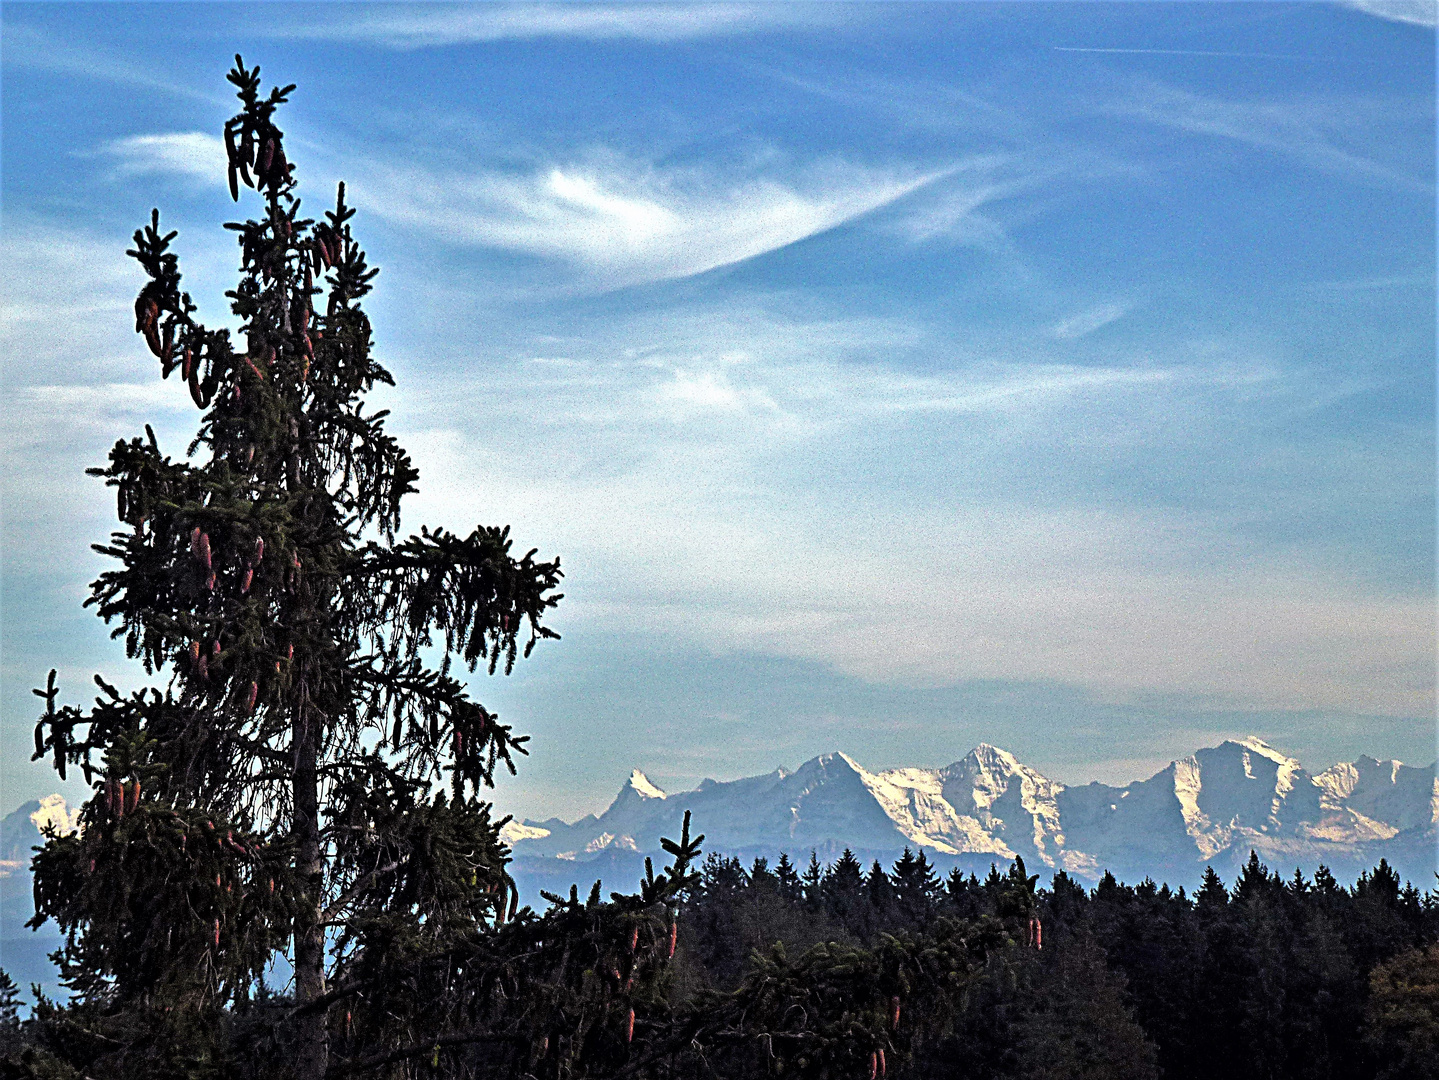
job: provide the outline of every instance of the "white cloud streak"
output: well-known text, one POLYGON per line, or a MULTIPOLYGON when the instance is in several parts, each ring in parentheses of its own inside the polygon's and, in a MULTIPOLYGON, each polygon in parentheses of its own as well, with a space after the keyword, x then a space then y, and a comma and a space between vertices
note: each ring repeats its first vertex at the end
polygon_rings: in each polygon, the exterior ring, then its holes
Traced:
POLYGON ((125 353, 134 352, 128 308, 144 279, 142 271, 124 255, 124 243, 110 245, 92 234, 66 229, 58 229, 11 218, 0 235, 0 352, 5 358, 5 381, 10 387, 50 381, 87 381, 116 377, 126 366, 125 353))
POLYGON ((1323 172, 1413 192, 1432 192, 1432 184, 1409 175, 1354 148, 1355 136, 1366 133, 1353 113, 1363 102, 1326 103, 1220 101, 1149 80, 1132 80, 1125 91, 1101 108, 1105 111, 1192 134, 1227 140, 1256 149, 1277 153, 1323 172))
POLYGON ((1062 340, 1072 340, 1084 337, 1124 317, 1129 311, 1128 305, 1120 303, 1109 303, 1080 312, 1063 320, 1054 327, 1054 336, 1062 340))
POLYGON ((377 167, 352 189, 370 212, 449 243, 514 251, 573 264, 604 288, 688 277, 782 248, 891 204, 950 172, 877 170, 837 162, 807 169, 794 178, 752 177, 727 178, 697 170, 665 169, 608 157, 598 165, 554 165, 526 175, 481 171, 469 174, 377 167))
POLYGON ((156 75, 163 65, 135 63, 64 40, 17 22, 7 11, 7 17, 0 27, 5 63, 9 67, 45 71, 82 79, 90 79, 157 92, 170 96, 228 108, 230 101, 225 95, 208 93, 156 75))
POLYGON ((273 36, 358 41, 404 50, 542 38, 574 38, 594 41, 629 40, 663 43, 826 25, 854 18, 858 13, 843 6, 783 3, 603 4, 567 3, 535 4, 470 3, 450 5, 377 5, 358 12, 347 8, 342 15, 268 30, 273 36))
POLYGON ((225 173, 227 160, 224 145, 218 137, 202 132, 184 132, 134 136, 114 141, 106 145, 103 152, 115 161, 117 174, 126 177, 161 174, 178 175, 212 184, 218 183, 225 173))
MULTIPOLYGON (((582 163, 552 164, 523 174, 480 168, 465 172, 365 160, 340 166, 352 179, 352 198, 370 213, 448 244, 510 251, 568 263, 605 288, 688 277, 777 250, 892 204, 957 173, 991 170, 1002 162, 988 157, 941 169, 871 168, 834 160, 794 168, 782 176, 725 173, 716 168, 666 168, 599 150, 582 163)), ((225 150, 219 138, 200 132, 141 134, 112 142, 101 148, 119 176, 170 175, 213 183, 225 170, 225 150)), ((1013 188, 981 182, 971 193, 947 192, 943 204, 928 209, 924 224, 905 225, 904 232, 955 233, 978 206, 1013 188)))
POLYGON ((1341 6, 1355 10, 1381 19, 1434 29, 1439 22, 1439 4, 1432 0, 1341 0, 1341 6))

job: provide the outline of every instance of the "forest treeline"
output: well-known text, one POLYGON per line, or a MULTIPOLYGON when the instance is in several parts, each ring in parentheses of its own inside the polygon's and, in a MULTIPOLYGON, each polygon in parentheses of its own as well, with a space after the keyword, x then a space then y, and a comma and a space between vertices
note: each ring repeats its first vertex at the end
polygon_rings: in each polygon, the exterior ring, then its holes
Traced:
MULTIPOLYGON (((711 853, 683 915, 687 946, 680 952, 676 993, 737 989, 766 975, 766 954, 840 948, 882 949, 893 940, 927 943, 951 937, 958 926, 981 938, 986 924, 1000 929, 974 957, 952 1015, 934 1017, 907 1039, 894 1075, 975 1080, 1005 1077, 1334 1078, 1439 1076, 1439 895, 1405 883, 1383 862, 1346 888, 1325 868, 1283 879, 1253 856, 1229 889, 1211 868, 1193 895, 1148 881, 1126 885, 1107 874, 1089 890, 1061 871, 1043 888, 1018 859, 1005 875, 993 868, 986 880, 954 870, 942 882, 924 856, 908 852, 887 871, 876 862, 866 871, 848 851, 833 865, 799 870, 783 855, 773 867, 762 858, 749 865, 711 853)), ((744 1072, 730 1063, 717 1076, 766 1075, 761 1067, 744 1072)))
MULTIPOLYGON (((811 857, 803 872, 785 856, 749 863, 711 852, 689 880, 669 937, 654 944, 673 958, 668 971, 627 1014, 622 1032, 590 1022, 580 1069, 553 1075, 674 1078, 845 1077, 1078 1080, 1233 1077, 1237 1080, 1439 1078, 1439 889, 1422 893, 1382 862, 1347 888, 1325 870, 1283 878, 1253 856, 1229 888, 1211 868, 1195 894, 1152 882, 1124 885, 1108 874, 1089 890, 1061 871, 1044 887, 1019 859, 983 879, 954 870, 942 881, 924 854, 908 851, 887 870, 876 861, 866 870, 849 850, 827 867, 811 857)), ((339 1074, 528 1077, 550 1075, 546 1000, 541 992, 519 1016, 490 1033, 512 1037, 437 1044, 429 1061, 385 1060, 339 1074)), ((285 1050, 273 1033, 294 1000, 281 993, 240 1004, 213 1026, 220 1035, 193 1063, 193 1075, 267 1076, 285 1050)), ((0 1075, 71 1077, 63 1025, 76 1019, 45 1003, 32 1020, 20 1021, 16 987, 0 972, 0 1075)), ((545 923, 559 916, 610 924, 623 896, 601 904, 597 884, 587 903, 556 896, 544 916, 523 909, 510 926, 541 950, 545 923)), ((594 951, 585 972, 604 997, 622 1000, 641 961, 625 959, 620 948, 594 951)), ((413 981, 397 991, 423 1000, 427 989, 413 981)), ((631 958, 644 950, 634 929, 627 946, 631 958)))

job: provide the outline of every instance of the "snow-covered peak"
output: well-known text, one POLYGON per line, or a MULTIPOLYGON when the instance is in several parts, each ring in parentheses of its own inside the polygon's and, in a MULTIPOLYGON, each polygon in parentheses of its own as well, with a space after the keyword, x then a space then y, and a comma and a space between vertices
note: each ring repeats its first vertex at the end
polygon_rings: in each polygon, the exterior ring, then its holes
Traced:
POLYGON ((853 758, 843 752, 835 752, 832 754, 824 756, 832 762, 836 759, 846 764, 857 773, 864 774, 868 772, 853 758))
POLYGON ((520 841, 541 839, 550 835, 551 830, 542 826, 534 825, 528 822, 519 822, 511 820, 500 829, 499 835, 502 842, 512 846, 520 841))
POLYGON ((1024 765, 1011 753, 987 743, 981 743, 962 759, 939 771, 938 776, 942 783, 946 798, 961 812, 969 812, 973 809, 986 810, 1005 794, 1014 778, 1019 777, 1022 786, 1032 792, 1042 789, 1050 795, 1059 787, 1036 771, 1024 765))
POLYGON ((870 774, 852 758, 841 752, 830 752, 812 758, 802 764, 791 774, 787 774, 782 780, 792 778, 804 789, 816 784, 828 782, 838 777, 847 776, 854 780, 860 780, 870 774))
POLYGON ((1352 795, 1359 782, 1360 774, 1359 767, 1366 763, 1366 757, 1361 757, 1357 763, 1338 763, 1315 776, 1315 781, 1331 799, 1341 802, 1352 795))
POLYGON ((1406 765, 1396 760, 1379 760, 1363 754, 1354 763, 1339 763, 1317 775, 1313 781, 1323 791, 1330 807, 1340 806, 1400 830, 1439 823, 1439 783, 1435 767, 1421 768, 1406 765))
POLYGON ((811 758, 795 769, 727 781, 705 781, 695 790, 667 794, 636 768, 606 812, 568 825, 556 820, 511 825, 507 835, 518 855, 574 859, 656 851, 663 836, 676 837, 686 811, 694 813, 692 828, 716 851, 800 851, 843 846, 880 853, 918 846, 938 856, 1011 858, 1021 854, 1030 866, 1062 869, 1092 881, 1104 867, 1146 873, 1185 873, 1195 865, 1245 857, 1252 847, 1271 860, 1370 858, 1372 844, 1430 844, 1439 813, 1439 784, 1433 766, 1421 769, 1363 756, 1312 778, 1296 761, 1252 735, 1199 750, 1150 778, 1119 787, 1098 784, 1070 787, 1054 782, 999 747, 983 743, 946 768, 905 767, 870 770, 838 750, 811 758))
POLYGON ((66 801, 61 794, 50 794, 39 800, 39 808, 29 815, 31 821, 39 832, 44 835, 47 829, 52 830, 56 835, 65 836, 78 830, 80 826, 80 807, 68 812, 66 801))
POLYGON ((666 798, 666 793, 655 785, 649 779, 640 769, 636 768, 632 772, 626 784, 626 788, 638 794, 641 798, 662 800, 666 798))
POLYGON ((979 774, 992 776, 1005 777, 1012 775, 1023 767, 1015 756, 1002 748, 986 743, 980 743, 961 759, 940 771, 944 775, 974 775, 979 774))
POLYGON ((975 747, 968 756, 978 761, 990 762, 1011 769, 1019 765, 1018 759, 1012 754, 1002 748, 982 742, 975 747))
POLYGON ((1300 768, 1299 762, 1271 746, 1257 736, 1249 735, 1229 742, 1268 759, 1283 767, 1287 767, 1292 770, 1300 768))

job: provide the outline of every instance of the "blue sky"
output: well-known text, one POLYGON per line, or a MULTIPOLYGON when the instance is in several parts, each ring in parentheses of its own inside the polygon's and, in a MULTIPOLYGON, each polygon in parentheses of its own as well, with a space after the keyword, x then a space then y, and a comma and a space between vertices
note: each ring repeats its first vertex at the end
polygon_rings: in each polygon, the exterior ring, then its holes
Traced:
POLYGON ((567 568, 562 634, 507 680, 476 678, 476 694, 534 737, 532 758, 496 792, 501 809, 535 817, 597 809, 636 765, 669 788, 766 770, 839 748, 871 766, 945 763, 990 740, 1060 780, 1130 780, 1226 735, 1258 732, 1316 769, 1365 753, 1426 763, 1435 757, 1435 39, 1432 3, 590 6, 4 5, 0 355, 4 355, 0 693, 6 806, 55 788, 51 773, 27 762, 35 686, 54 665, 72 701, 86 696, 92 671, 129 685, 138 677, 82 602, 114 507, 83 470, 148 420, 177 453, 197 420, 182 386, 163 382, 125 314, 141 278, 122 252, 153 204, 176 229, 189 289, 215 323, 236 265, 218 133, 233 107, 222 76, 234 51, 297 90, 282 120, 312 209, 344 178, 360 211, 354 226, 382 271, 370 314, 398 387, 383 398, 422 472, 408 526, 501 523, 567 568))

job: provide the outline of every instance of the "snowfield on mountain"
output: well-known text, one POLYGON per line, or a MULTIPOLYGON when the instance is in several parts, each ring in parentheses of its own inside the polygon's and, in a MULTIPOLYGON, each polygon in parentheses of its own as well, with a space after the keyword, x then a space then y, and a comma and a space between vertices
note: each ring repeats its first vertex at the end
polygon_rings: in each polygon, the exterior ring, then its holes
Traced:
POLYGON ((812 849, 831 859, 844 847, 881 860, 907 847, 925 850, 938 865, 983 866, 1021 856, 1032 869, 1060 870, 1093 883, 1106 869, 1132 882, 1147 876, 1180 884, 1196 883, 1207 864, 1227 872, 1242 863, 1252 849, 1273 866, 1360 872, 1383 857, 1423 887, 1433 879, 1439 798, 1434 765, 1419 767, 1363 756, 1311 776, 1295 759, 1250 736, 1197 751, 1150 777, 1119 787, 1098 783, 1072 787, 1053 781, 1000 748, 982 743, 949 767, 869 771, 845 753, 826 753, 790 770, 724 782, 705 780, 693 791, 665 793, 636 768, 607 811, 569 823, 558 820, 512 822, 503 834, 516 855, 516 875, 585 877, 586 869, 551 864, 591 862, 604 855, 614 871, 629 864, 622 856, 659 851, 661 836, 674 834, 687 810, 712 851, 735 854, 787 852, 802 863, 812 849))

